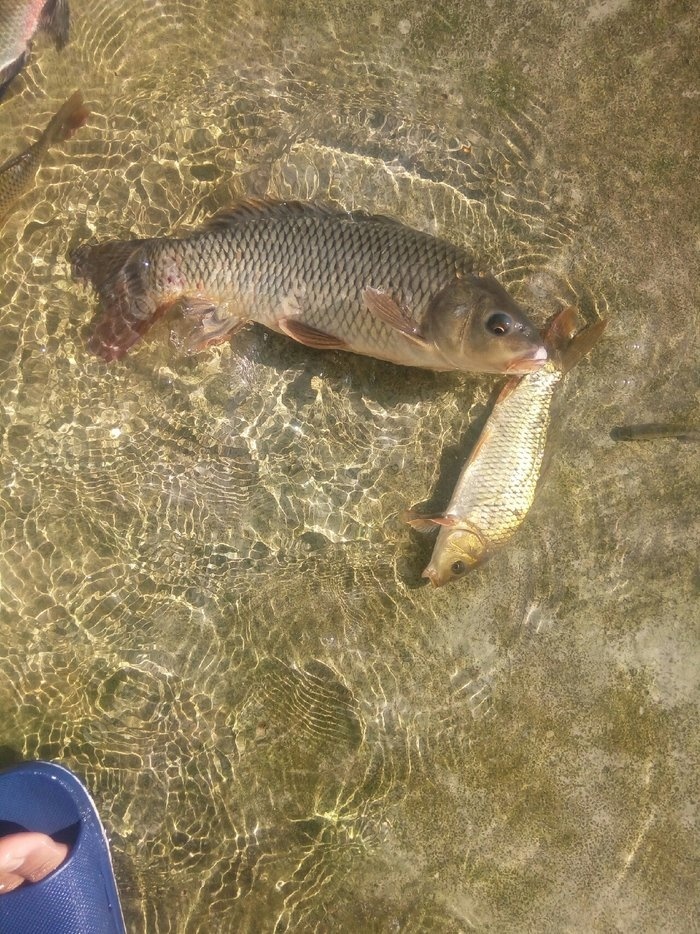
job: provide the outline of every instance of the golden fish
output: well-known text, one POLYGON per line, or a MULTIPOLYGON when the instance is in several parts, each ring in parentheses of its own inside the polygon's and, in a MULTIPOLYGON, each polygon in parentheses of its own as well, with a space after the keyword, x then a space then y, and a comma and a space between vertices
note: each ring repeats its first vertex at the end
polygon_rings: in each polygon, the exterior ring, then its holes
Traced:
POLYGON ((422 574, 436 586, 441 586, 484 562, 497 547, 507 542, 520 525, 532 505, 544 455, 553 392, 563 375, 587 353, 599 338, 606 322, 599 320, 574 336, 576 309, 566 308, 555 318, 548 337, 550 356, 547 362, 534 373, 509 381, 500 394, 484 429, 460 476, 444 516, 421 517, 409 512, 405 518, 413 527, 423 530, 438 525, 439 533, 430 562, 422 574))

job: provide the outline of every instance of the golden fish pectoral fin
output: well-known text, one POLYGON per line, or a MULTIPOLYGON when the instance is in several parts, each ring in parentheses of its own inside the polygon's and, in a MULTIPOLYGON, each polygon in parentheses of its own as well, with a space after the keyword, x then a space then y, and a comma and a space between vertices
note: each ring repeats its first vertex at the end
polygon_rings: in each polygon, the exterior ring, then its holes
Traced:
POLYGON ((306 324, 293 317, 283 317, 277 321, 277 326, 281 332, 295 341, 313 349, 326 350, 350 350, 349 345, 341 339, 306 324))
POLYGON ((507 380, 500 390, 494 402, 494 407, 499 404, 503 403, 512 393, 519 384, 523 378, 522 376, 516 376, 507 380))
POLYGON ((389 294, 368 286, 363 292, 363 299, 368 309, 375 315, 391 327, 421 346, 428 344, 419 327, 389 294))
POLYGON ((421 532, 427 532, 437 527, 453 527, 456 523, 456 518, 440 514, 436 515, 420 515, 412 510, 407 510, 402 513, 402 519, 413 528, 421 532))
POLYGON ((68 140, 86 123, 90 115, 90 110, 84 105, 83 96, 80 91, 75 91, 64 103, 52 118, 41 136, 40 142, 47 146, 68 140))

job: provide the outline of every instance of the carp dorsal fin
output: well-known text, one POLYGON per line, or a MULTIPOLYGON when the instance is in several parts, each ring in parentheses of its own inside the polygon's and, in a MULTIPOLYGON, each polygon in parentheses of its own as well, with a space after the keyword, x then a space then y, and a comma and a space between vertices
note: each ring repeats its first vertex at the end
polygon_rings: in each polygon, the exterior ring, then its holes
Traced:
MULTIPOLYGON (((498 393, 494 401, 493 407, 502 403, 509 397, 522 380, 523 376, 515 376, 507 380, 498 393)), ((483 437, 484 432, 482 432, 483 437)))
MULTIPOLYGON (((463 469, 466 470, 475 460, 491 435, 493 431, 492 425, 489 420, 484 426, 478 438, 470 452, 463 469)), ((520 381, 520 379, 514 379, 508 381, 499 394, 495 404, 503 401, 503 399, 507 398, 515 387, 520 381)))
POLYGON ((248 197, 240 200, 228 207, 218 212, 209 219, 203 225, 205 229, 217 229, 226 228, 243 220, 259 218, 266 216, 279 217, 291 217, 303 214, 315 214, 321 216, 341 215, 345 213, 329 206, 321 204, 307 203, 295 200, 283 200, 252 197, 248 197))
POLYGON ((363 292, 363 299, 368 309, 375 315, 391 327, 418 344, 424 345, 428 343, 422 333, 420 328, 390 295, 368 286, 363 292))
POLYGON ((293 317, 283 317, 276 322, 277 326, 282 333, 299 343, 311 348, 321 350, 349 350, 348 344, 341 339, 308 325, 293 317))
POLYGON ((400 220, 383 215, 375 215, 360 210, 346 211, 334 206, 322 203, 266 198, 249 197, 240 199, 230 206, 223 209, 204 222, 203 229, 207 230, 227 228, 246 220, 257 219, 265 217, 290 218, 305 216, 330 217, 363 223, 404 226, 400 220))
POLYGON ((38 21, 38 29, 51 36, 57 49, 61 49, 68 43, 70 28, 70 18, 68 0, 46 0, 38 21))

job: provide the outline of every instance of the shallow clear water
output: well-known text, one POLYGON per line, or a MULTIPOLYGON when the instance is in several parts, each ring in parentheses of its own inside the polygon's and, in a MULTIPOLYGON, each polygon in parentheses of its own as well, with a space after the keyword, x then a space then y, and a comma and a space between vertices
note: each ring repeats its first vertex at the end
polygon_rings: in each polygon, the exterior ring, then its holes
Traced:
POLYGON ((700 25, 691 3, 553 3, 539 12, 522 3, 235 3, 230 0, 75 0, 73 43, 60 55, 42 43, 0 114, 0 160, 25 144, 72 90, 81 87, 94 113, 87 128, 53 154, 0 233, 0 435, 2 439, 0 677, 1 759, 58 758, 85 775, 108 828, 130 931, 682 931, 697 925, 693 799, 697 790, 698 448, 673 441, 616 445, 608 435, 616 423, 698 418, 698 82, 694 59, 700 25), (66 251, 87 237, 148 236, 190 227, 241 194, 313 198, 393 216, 466 245, 543 320, 564 300, 611 319, 604 341, 561 387, 550 443, 552 459, 533 510, 513 543, 462 583, 439 591, 418 585, 432 545, 399 522, 400 510, 423 501, 442 507, 485 414, 494 379, 417 373, 358 357, 314 353, 256 328, 196 358, 178 351, 176 323, 166 322, 124 362, 108 366, 88 355, 83 342, 93 298, 70 281, 66 251))

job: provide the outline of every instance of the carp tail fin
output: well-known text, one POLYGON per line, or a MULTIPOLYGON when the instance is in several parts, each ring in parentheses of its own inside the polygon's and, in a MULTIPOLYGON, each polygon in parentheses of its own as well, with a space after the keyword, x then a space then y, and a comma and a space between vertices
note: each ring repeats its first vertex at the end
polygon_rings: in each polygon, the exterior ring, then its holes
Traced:
POLYGON ((90 325, 88 347, 91 352, 107 361, 121 359, 176 299, 160 304, 151 286, 150 264, 145 248, 148 240, 110 241, 97 244, 84 244, 73 250, 69 256, 74 279, 91 285, 99 298, 99 308, 90 325))

